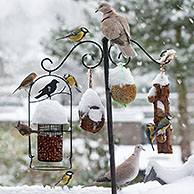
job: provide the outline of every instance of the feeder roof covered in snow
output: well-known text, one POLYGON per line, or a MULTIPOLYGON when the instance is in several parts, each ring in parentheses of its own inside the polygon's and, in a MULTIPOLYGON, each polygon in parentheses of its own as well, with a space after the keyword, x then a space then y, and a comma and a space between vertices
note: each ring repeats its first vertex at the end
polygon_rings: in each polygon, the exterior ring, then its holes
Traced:
POLYGON ((32 123, 37 124, 68 124, 67 119, 67 117, 64 108, 58 101, 49 100, 45 100, 41 102, 40 101, 36 108, 32 119, 32 123))
POLYGON ((90 88, 86 90, 86 91, 83 95, 79 104, 78 109, 81 112, 85 114, 89 114, 90 119, 96 122, 101 121, 102 116, 104 113, 104 107, 97 93, 92 89, 90 88), (91 109, 91 107, 98 107, 98 109, 91 109))
POLYGON ((133 77, 129 68, 126 68, 121 65, 116 66, 118 67, 109 70, 109 84, 110 88, 113 86, 118 85, 122 87, 124 85, 131 85, 135 84, 134 79, 134 77, 133 77))
POLYGON ((154 84, 158 84, 162 87, 163 86, 165 86, 169 84, 168 76, 166 76, 164 72, 162 73, 161 71, 155 78, 152 82, 153 86, 154 84))

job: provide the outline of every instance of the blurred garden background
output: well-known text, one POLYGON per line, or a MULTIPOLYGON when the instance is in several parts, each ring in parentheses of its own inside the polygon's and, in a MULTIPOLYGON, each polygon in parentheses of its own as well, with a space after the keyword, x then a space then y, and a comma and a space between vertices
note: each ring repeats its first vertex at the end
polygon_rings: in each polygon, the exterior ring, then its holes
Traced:
MULTIPOLYGON (((57 65, 73 46, 73 43, 67 40, 56 41, 56 38, 63 36, 78 26, 86 26, 90 32, 85 39, 94 40, 100 43, 103 37, 100 26, 101 14, 95 14, 99 1, 79 0, 39 0, 14 0, 10 1, 0 0, 0 122, 0 185, 10 186, 28 184, 53 185, 63 173, 59 172, 42 172, 29 170, 28 143, 27 138, 20 135, 14 127, 18 119, 27 124, 27 94, 24 90, 12 95, 12 93, 28 73, 35 72, 39 75, 46 73, 40 68, 40 61, 46 57, 50 57, 57 65)), ((194 61, 193 57, 194 49, 194 0, 144 0, 138 1, 132 0, 126 1, 113 0, 109 1, 115 10, 126 17, 131 27, 131 37, 139 42, 154 58, 158 59, 161 51, 167 49, 173 49, 177 51, 177 58, 164 68, 170 80, 170 102, 173 119, 173 145, 175 145, 175 155, 184 163, 193 152, 194 148, 194 89, 193 85, 194 61)), ((160 72, 160 68, 146 57, 139 48, 134 46, 138 56, 132 60, 128 66, 131 70, 134 77, 138 92, 135 101, 125 107, 113 102, 113 114, 116 149, 129 147, 129 155, 131 154, 133 146, 138 143, 149 144, 141 127, 143 123, 153 122, 153 107, 147 100, 147 95, 152 85, 152 79, 160 72)), ((95 179, 103 175, 109 168, 108 140, 106 126, 96 134, 87 133, 80 128, 77 107, 82 95, 73 90, 73 169, 76 173, 72 185, 91 183, 95 179)), ((81 63, 81 57, 83 52, 91 48, 78 48, 58 72, 61 76, 65 73, 69 73, 75 76, 82 88, 83 93, 88 87, 88 75, 87 70, 81 63)), ((97 91, 105 107, 105 97, 103 64, 93 71, 93 88, 97 91)), ((144 169, 142 166, 138 180, 142 180, 144 169)), ((68 106, 62 99, 58 99, 64 106, 68 106)), ((148 156, 152 150, 148 145, 148 156)), ((123 157, 116 154, 117 160, 123 157)), ((154 153, 154 158, 158 154, 154 153)), ((93 53, 97 55, 94 49, 93 53)), ((175 156, 166 156, 170 158, 175 156)))

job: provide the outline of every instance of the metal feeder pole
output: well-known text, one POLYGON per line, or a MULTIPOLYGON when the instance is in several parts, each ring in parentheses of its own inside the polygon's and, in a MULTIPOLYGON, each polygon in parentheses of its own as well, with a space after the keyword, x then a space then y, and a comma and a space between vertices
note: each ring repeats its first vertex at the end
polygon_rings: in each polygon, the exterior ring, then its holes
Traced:
POLYGON ((102 40, 103 44, 104 68, 105 86, 106 96, 106 100, 107 118, 108 134, 109 144, 110 162, 111 181, 112 190, 112 194, 116 194, 117 193, 116 188, 116 184, 115 167, 115 162, 114 145, 114 138, 112 122, 112 105, 110 91, 108 83, 109 77, 109 65, 108 48, 108 39, 104 37, 102 40))

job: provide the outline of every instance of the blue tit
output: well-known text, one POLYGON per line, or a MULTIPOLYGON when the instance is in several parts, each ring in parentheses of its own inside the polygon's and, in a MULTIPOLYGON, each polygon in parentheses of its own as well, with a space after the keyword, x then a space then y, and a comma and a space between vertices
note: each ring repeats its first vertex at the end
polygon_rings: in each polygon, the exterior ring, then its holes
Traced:
POLYGON ((70 85, 76 89, 77 91, 81 93, 81 91, 78 86, 76 79, 71 75, 67 73, 65 73, 64 76, 65 81, 70 85))
POLYGON ((71 171, 67 171, 62 177, 54 186, 58 186, 56 185, 62 186, 62 189, 65 185, 66 187, 71 181, 74 173, 71 171))
POLYGON ((147 138, 148 138, 154 152, 153 142, 156 137, 156 135, 152 136, 151 134, 153 134, 155 129, 155 124, 151 123, 147 123, 149 124, 145 124, 145 132, 147 136, 147 138))
POLYGON ((78 42, 82 40, 85 36, 88 32, 89 33, 88 29, 84 27, 80 27, 82 28, 78 28, 69 34, 68 34, 65 36, 57 39, 55 40, 65 39, 63 38, 68 38, 73 42, 78 42))
POLYGON ((172 118, 171 114, 168 114, 166 117, 162 118, 158 125, 157 129, 156 129, 152 135, 153 136, 157 135, 155 136, 157 136, 162 133, 164 133, 166 129, 170 126, 172 118))

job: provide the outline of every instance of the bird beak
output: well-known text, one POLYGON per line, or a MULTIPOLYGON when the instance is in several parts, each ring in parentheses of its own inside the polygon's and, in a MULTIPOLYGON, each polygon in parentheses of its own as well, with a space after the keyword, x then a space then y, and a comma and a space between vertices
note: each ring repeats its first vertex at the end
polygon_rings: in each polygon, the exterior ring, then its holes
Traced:
POLYGON ((147 151, 143 148, 142 149, 143 151, 147 151))
POLYGON ((100 10, 96 9, 95 13, 96 13, 100 10))

